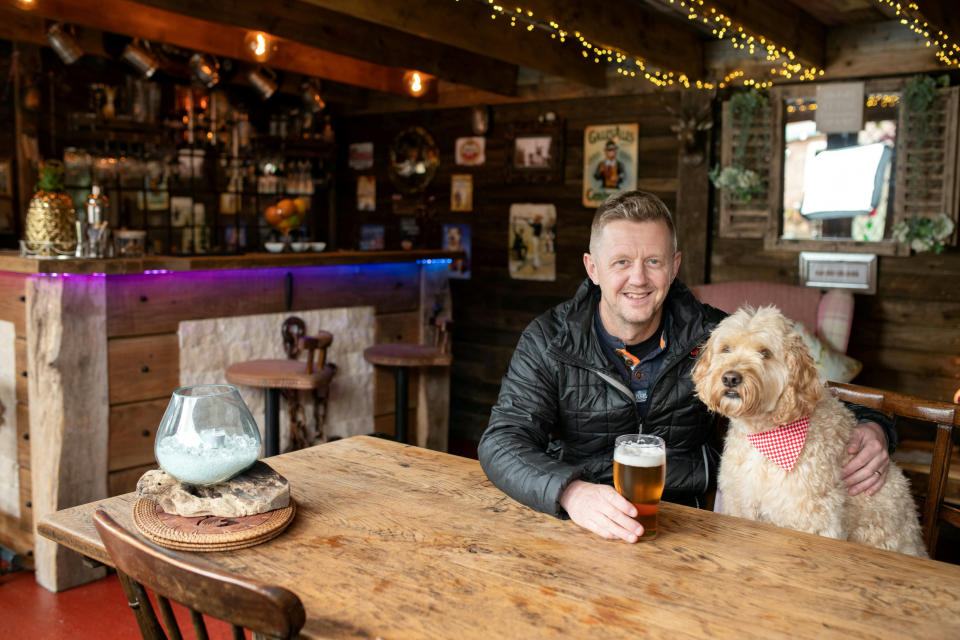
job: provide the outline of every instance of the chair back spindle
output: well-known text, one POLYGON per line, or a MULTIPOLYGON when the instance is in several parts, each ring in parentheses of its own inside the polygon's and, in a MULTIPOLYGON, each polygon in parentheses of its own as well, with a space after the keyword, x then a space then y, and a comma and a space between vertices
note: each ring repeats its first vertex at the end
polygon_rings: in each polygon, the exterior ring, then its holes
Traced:
POLYGON ((944 502, 948 483, 954 436, 954 431, 960 427, 960 405, 939 401, 929 400, 874 388, 848 384, 828 382, 826 386, 842 400, 876 409, 896 418, 901 417, 935 424, 934 446, 926 496, 922 511, 922 527, 924 542, 931 557, 934 557, 941 522, 947 522, 956 527, 960 527, 960 507, 944 502))
POLYGON ((193 565, 181 557, 172 555, 132 535, 103 510, 97 510, 93 516, 94 524, 116 568, 129 604, 134 612, 143 638, 147 640, 178 639, 182 637, 170 603, 176 601, 189 609, 192 624, 197 638, 207 638, 203 614, 231 623, 234 638, 243 638, 244 629, 268 638, 290 638, 297 635, 305 622, 305 612, 301 601, 293 592, 281 587, 193 565), (164 623, 162 627, 147 595, 146 588, 154 592, 164 623))

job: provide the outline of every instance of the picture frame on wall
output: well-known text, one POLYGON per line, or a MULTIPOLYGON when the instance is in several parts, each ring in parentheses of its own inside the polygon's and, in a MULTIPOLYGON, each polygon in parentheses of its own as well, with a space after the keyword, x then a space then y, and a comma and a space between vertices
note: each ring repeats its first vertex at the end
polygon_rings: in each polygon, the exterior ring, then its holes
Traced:
POLYGON ((564 121, 559 119, 550 122, 509 125, 506 129, 506 144, 505 179, 507 183, 552 183, 563 182, 564 121))
POLYGON ((473 211, 473 178, 472 174, 453 174, 451 177, 450 211, 468 212, 473 211))
POLYGON ((584 148, 583 184, 582 204, 586 207, 596 207, 612 194, 637 188, 638 150, 638 122, 587 126, 584 131, 584 148))

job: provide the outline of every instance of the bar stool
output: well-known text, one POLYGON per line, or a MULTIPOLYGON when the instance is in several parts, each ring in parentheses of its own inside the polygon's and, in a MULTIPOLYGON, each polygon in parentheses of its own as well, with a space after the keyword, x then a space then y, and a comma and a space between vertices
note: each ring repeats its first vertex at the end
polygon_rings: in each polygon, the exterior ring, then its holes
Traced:
POLYGON ((279 454, 279 399, 282 390, 314 390, 318 398, 325 398, 329 389, 329 384, 336 371, 336 365, 326 363, 326 349, 332 342, 332 333, 321 331, 313 336, 299 336, 297 340, 300 347, 309 353, 306 362, 290 359, 272 359, 254 360, 231 364, 226 370, 226 378, 231 384, 265 388, 265 430, 264 458, 279 454))
POLYGON ((410 367, 449 367, 452 363, 452 354, 448 352, 449 330, 453 322, 446 318, 437 318, 435 322, 435 333, 433 346, 409 343, 387 343, 374 345, 364 350, 364 358, 373 365, 395 368, 395 441, 407 443, 409 371, 410 367))

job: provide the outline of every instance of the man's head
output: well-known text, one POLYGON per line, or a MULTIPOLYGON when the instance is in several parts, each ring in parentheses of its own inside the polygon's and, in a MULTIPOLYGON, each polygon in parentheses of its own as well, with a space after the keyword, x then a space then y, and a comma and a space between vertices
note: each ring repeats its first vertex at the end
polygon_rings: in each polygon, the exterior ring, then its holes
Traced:
POLYGON ((601 288, 600 315, 606 330, 630 345, 650 337, 659 325, 663 303, 679 268, 681 256, 677 249, 676 229, 669 211, 662 201, 651 193, 635 190, 612 195, 598 208, 592 224, 589 253, 584 254, 584 264, 590 279, 601 288))
POLYGON ((605 146, 605 154, 608 159, 612 159, 616 157, 617 152, 618 148, 616 144, 613 140, 608 140, 605 146))

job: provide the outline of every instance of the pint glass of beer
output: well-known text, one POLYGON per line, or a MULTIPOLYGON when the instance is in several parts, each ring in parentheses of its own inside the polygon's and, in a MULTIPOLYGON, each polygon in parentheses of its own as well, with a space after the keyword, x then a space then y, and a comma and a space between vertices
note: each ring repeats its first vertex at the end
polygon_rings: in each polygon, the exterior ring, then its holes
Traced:
POLYGON ((645 528, 640 540, 648 540, 656 537, 658 530, 658 515, 659 503, 664 489, 666 461, 664 440, 656 436, 641 434, 630 434, 617 437, 615 442, 614 461, 614 482, 617 492, 634 504, 638 511, 637 521, 645 528))

